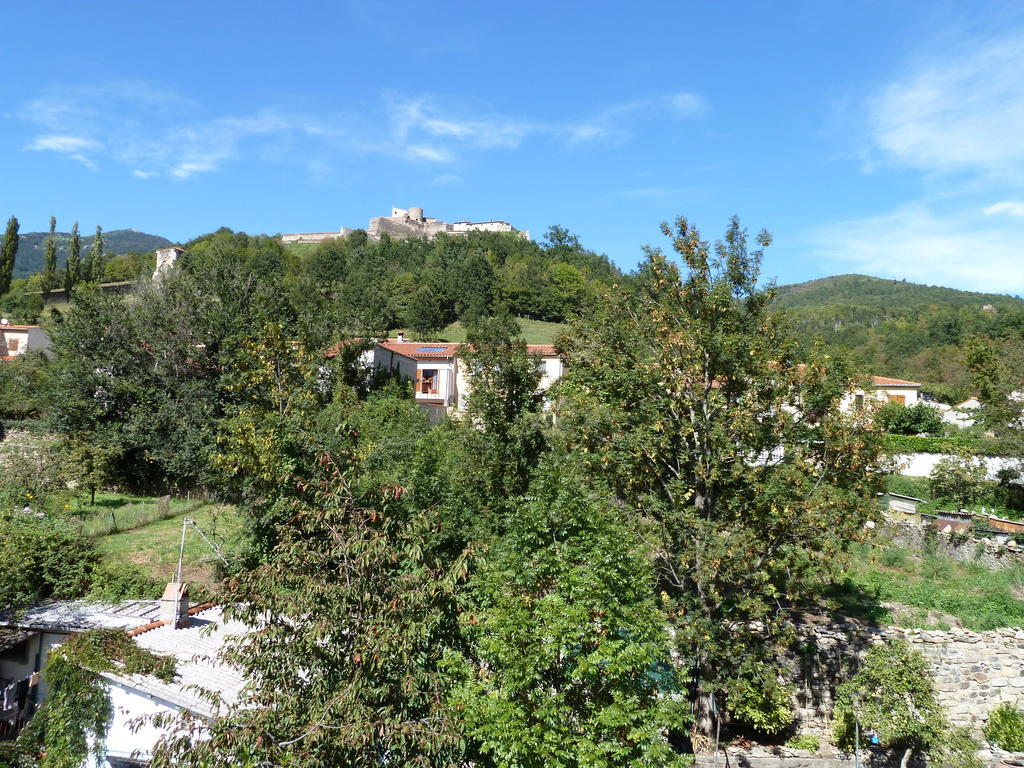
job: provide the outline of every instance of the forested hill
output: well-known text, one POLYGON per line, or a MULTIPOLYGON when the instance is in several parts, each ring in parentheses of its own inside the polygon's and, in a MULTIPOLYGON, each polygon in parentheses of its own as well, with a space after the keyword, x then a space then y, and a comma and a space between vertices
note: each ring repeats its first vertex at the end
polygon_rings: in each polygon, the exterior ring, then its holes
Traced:
POLYGON ((954 401, 971 394, 968 378, 960 356, 973 335, 985 335, 1002 344, 1007 362, 1024 374, 1024 299, 1005 295, 978 293, 858 275, 842 275, 779 287, 775 305, 789 314, 802 344, 809 345, 818 339, 830 346, 850 351, 859 365, 875 374, 907 378, 923 382, 934 394, 954 401))
POLYGON ((775 306, 787 308, 814 306, 845 306, 870 307, 887 312, 921 308, 940 304, 953 307, 972 306, 979 308, 987 304, 997 308, 1024 308, 1024 299, 1000 294, 991 294, 963 291, 951 288, 918 284, 854 274, 828 277, 779 287, 775 306))
MULTIPOLYGON (((103 240, 104 252, 111 255, 134 253, 146 253, 172 244, 167 238, 129 229, 103 231, 103 240)), ((42 270, 45 246, 48 232, 21 233, 18 252, 14 270, 14 278, 24 278, 42 270)), ((63 267, 67 255, 70 233, 57 232, 56 236, 58 251, 58 264, 63 267)), ((92 243, 94 235, 83 233, 82 240, 82 252, 85 253, 92 243)))

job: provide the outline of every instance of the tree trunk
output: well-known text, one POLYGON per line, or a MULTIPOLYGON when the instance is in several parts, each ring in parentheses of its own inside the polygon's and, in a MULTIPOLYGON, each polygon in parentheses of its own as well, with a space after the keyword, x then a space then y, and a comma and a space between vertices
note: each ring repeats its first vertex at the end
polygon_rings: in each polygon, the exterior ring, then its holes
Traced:
POLYGON ((697 690, 693 702, 694 722, 691 730, 693 738, 697 741, 704 739, 712 739, 715 727, 713 709, 712 694, 697 690))
POLYGON ((904 753, 900 763, 900 768, 907 768, 913 750, 908 747, 904 753))

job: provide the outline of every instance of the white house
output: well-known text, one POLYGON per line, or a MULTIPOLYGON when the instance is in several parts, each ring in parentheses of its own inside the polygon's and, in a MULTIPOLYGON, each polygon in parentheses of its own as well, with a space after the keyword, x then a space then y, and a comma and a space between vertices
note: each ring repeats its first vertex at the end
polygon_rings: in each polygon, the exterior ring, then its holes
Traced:
MULTIPOLYGON (((408 342, 400 334, 398 338, 377 342, 364 356, 363 361, 368 367, 398 374, 414 382, 415 396, 434 424, 451 411, 464 409, 470 389, 467 364, 461 354, 464 344, 437 342, 408 342)), ((538 355, 542 375, 538 386, 541 392, 547 391, 565 372, 564 361, 553 345, 527 345, 528 354, 538 355)))
POLYGON ((49 335, 39 325, 15 325, 5 318, 0 320, 0 360, 5 361, 25 354, 30 350, 48 350, 51 345, 49 335))
POLYGON ((870 376, 873 390, 857 387, 850 391, 841 401, 840 408, 845 411, 861 407, 868 401, 885 402, 896 402, 909 407, 917 404, 921 400, 919 395, 921 383, 888 377, 876 376, 870 376))
POLYGON ((976 397, 972 396, 966 400, 942 412, 941 417, 946 422, 962 428, 971 426, 975 423, 977 416, 976 412, 981 406, 980 400, 976 397))
POLYGON ((36 606, 21 614, 0 619, 0 697, 11 686, 28 689, 18 709, 12 713, 0 713, 0 736, 12 736, 25 724, 47 695, 46 686, 40 679, 49 651, 74 634, 95 629, 123 629, 141 647, 176 660, 176 677, 169 683, 149 675, 102 674, 114 712, 102 745, 106 758, 104 768, 123 768, 148 764, 154 746, 167 730, 149 721, 153 715, 174 715, 184 710, 207 718, 216 714, 213 703, 202 692, 217 693, 227 705, 235 701, 246 682, 241 672, 220 660, 219 654, 226 641, 247 631, 246 625, 225 620, 219 607, 209 604, 190 607, 184 584, 169 584, 161 600, 129 601, 114 605, 92 604, 79 601, 50 603, 36 606))

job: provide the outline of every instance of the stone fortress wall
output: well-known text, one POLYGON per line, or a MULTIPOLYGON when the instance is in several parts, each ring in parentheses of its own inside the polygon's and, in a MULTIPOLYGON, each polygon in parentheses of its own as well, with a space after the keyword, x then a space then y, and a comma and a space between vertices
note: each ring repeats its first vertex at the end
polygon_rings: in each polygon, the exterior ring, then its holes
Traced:
POLYGON ((1024 707, 1024 629, 1010 628, 976 632, 955 628, 947 631, 876 627, 850 620, 843 622, 801 626, 798 630, 799 639, 788 660, 796 689, 796 712, 801 732, 830 739, 832 707, 837 686, 855 673, 866 651, 873 645, 900 636, 927 658, 931 665, 940 703, 944 706, 953 725, 967 728, 978 737, 992 709, 1004 701, 1024 707))
MULTIPOLYGON (((402 239, 414 237, 432 238, 440 234, 462 235, 471 232, 502 232, 515 233, 524 239, 529 239, 530 233, 524 230, 518 230, 508 222, 497 220, 478 222, 461 221, 449 223, 425 216, 422 207, 411 207, 407 209, 392 207, 391 215, 386 217, 372 217, 366 229, 367 237, 371 240, 377 241, 386 234, 393 239, 402 239)), ((285 243, 318 243, 330 239, 344 237, 355 231, 343 226, 338 232, 321 232, 291 233, 282 235, 281 240, 285 243)))

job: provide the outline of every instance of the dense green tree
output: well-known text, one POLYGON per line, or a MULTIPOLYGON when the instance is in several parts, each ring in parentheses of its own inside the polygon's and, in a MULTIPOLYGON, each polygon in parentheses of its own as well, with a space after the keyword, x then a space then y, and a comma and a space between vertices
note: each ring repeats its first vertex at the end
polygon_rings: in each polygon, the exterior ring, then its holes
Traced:
POLYGON ((294 478, 291 514, 267 563, 238 576, 225 596, 226 614, 262 629, 239 640, 227 656, 244 671, 253 686, 224 715, 208 722, 189 718, 155 750, 153 766, 270 765, 310 768, 455 765, 462 764, 464 747, 456 714, 447 707, 446 696, 452 677, 444 658, 459 649, 457 588, 467 574, 464 554, 440 552, 432 545, 441 524, 435 512, 417 510, 398 486, 386 486, 362 497, 354 495, 345 460, 325 456, 309 479, 294 478))
POLYGON ((991 496, 993 488, 987 480, 987 469, 983 459, 966 453, 944 456, 937 462, 929 477, 929 489, 932 496, 954 505, 959 509, 967 509, 986 500, 991 496))
POLYGON ((1007 354, 1001 345, 994 340, 985 336, 977 335, 970 338, 963 352, 964 363, 970 373, 974 390, 980 401, 979 418, 984 427, 997 435, 1017 438, 1018 457, 1024 457, 1024 398, 1020 388, 1021 373, 1012 356, 1007 354))
POLYGON ((443 299, 435 288, 429 285, 421 285, 412 296, 408 310, 409 327, 423 337, 435 333, 446 325, 446 319, 443 299))
POLYGON ((102 282, 104 271, 104 258, 102 228, 97 226, 95 236, 90 246, 83 268, 83 279, 92 282, 102 282))
MULTIPOLYGON (((530 355, 514 321, 507 314, 483 320, 469 329, 467 346, 462 355, 470 386, 470 393, 466 403, 464 436, 469 457, 467 470, 472 473, 472 482, 479 490, 480 507, 498 511, 525 492, 531 475, 546 447, 542 414, 543 399, 537 390, 541 376, 538 356, 530 355)), ((494 523, 500 526, 500 516, 494 523)))
POLYGON ((920 434, 941 434, 943 422, 937 410, 925 403, 918 403, 913 406, 906 406, 901 403, 887 402, 874 414, 878 424, 886 431, 893 434, 913 435, 920 434))
MULTIPOLYGON (((683 273, 658 250, 650 250, 634 290, 616 290, 590 309, 564 341, 568 372, 559 391, 565 400, 559 411, 565 444, 578 452, 595 478, 606 480, 638 521, 653 521, 659 576, 690 698, 698 715, 695 729, 706 732, 711 726, 711 699, 750 686, 751 679, 761 679, 789 632, 791 614, 834 570, 846 545, 856 539, 869 515, 877 483, 871 471, 879 465, 878 437, 862 415, 843 416, 837 404, 850 385, 849 368, 818 353, 803 367, 784 325, 769 309, 774 291, 758 287, 760 251, 748 251, 746 233, 734 218, 721 242, 712 249, 684 218, 671 227, 662 227, 683 262, 683 273)), ((757 240, 764 247, 770 238, 763 232, 757 240)))
POLYGON ((509 768, 589 766, 676 766, 686 764, 669 744, 669 731, 682 729, 689 720, 689 704, 678 697, 680 686, 670 660, 666 619, 655 600, 655 575, 647 545, 611 498, 587 489, 586 482, 565 461, 545 463, 527 501, 516 501, 505 534, 494 541, 475 580, 479 614, 470 616, 470 634, 474 641, 475 661, 453 698, 469 738, 478 743, 488 765, 509 768))
POLYGON ((78 223, 76 220, 73 225, 70 237, 68 249, 68 256, 66 261, 65 270, 64 289, 69 295, 74 287, 81 279, 81 241, 78 223))
POLYGON ((19 356, 0 365, 0 420, 11 420, 32 419, 40 417, 45 406, 45 393, 47 385, 48 369, 47 358, 44 352, 37 350, 31 350, 27 353, 19 356))
POLYGON ((210 460, 220 421, 236 398, 228 384, 239 361, 239 350, 258 343, 267 321, 287 325, 297 342, 305 336, 296 311, 282 285, 283 257, 278 244, 222 232, 194 244, 181 267, 157 283, 145 282, 130 296, 114 296, 93 290, 79 289, 74 310, 52 332, 54 359, 50 388, 48 417, 56 430, 70 439, 78 434, 102 434, 107 444, 118 449, 117 479, 132 488, 160 491, 212 482, 210 460))
POLYGON ((0 245, 0 297, 10 290, 19 243, 19 223, 16 217, 12 216, 7 223, 3 241, 0 245))
POLYGON ((46 241, 44 255, 42 291, 46 294, 57 286, 57 248, 55 231, 56 229, 56 217, 51 215, 50 220, 49 233, 46 241))

